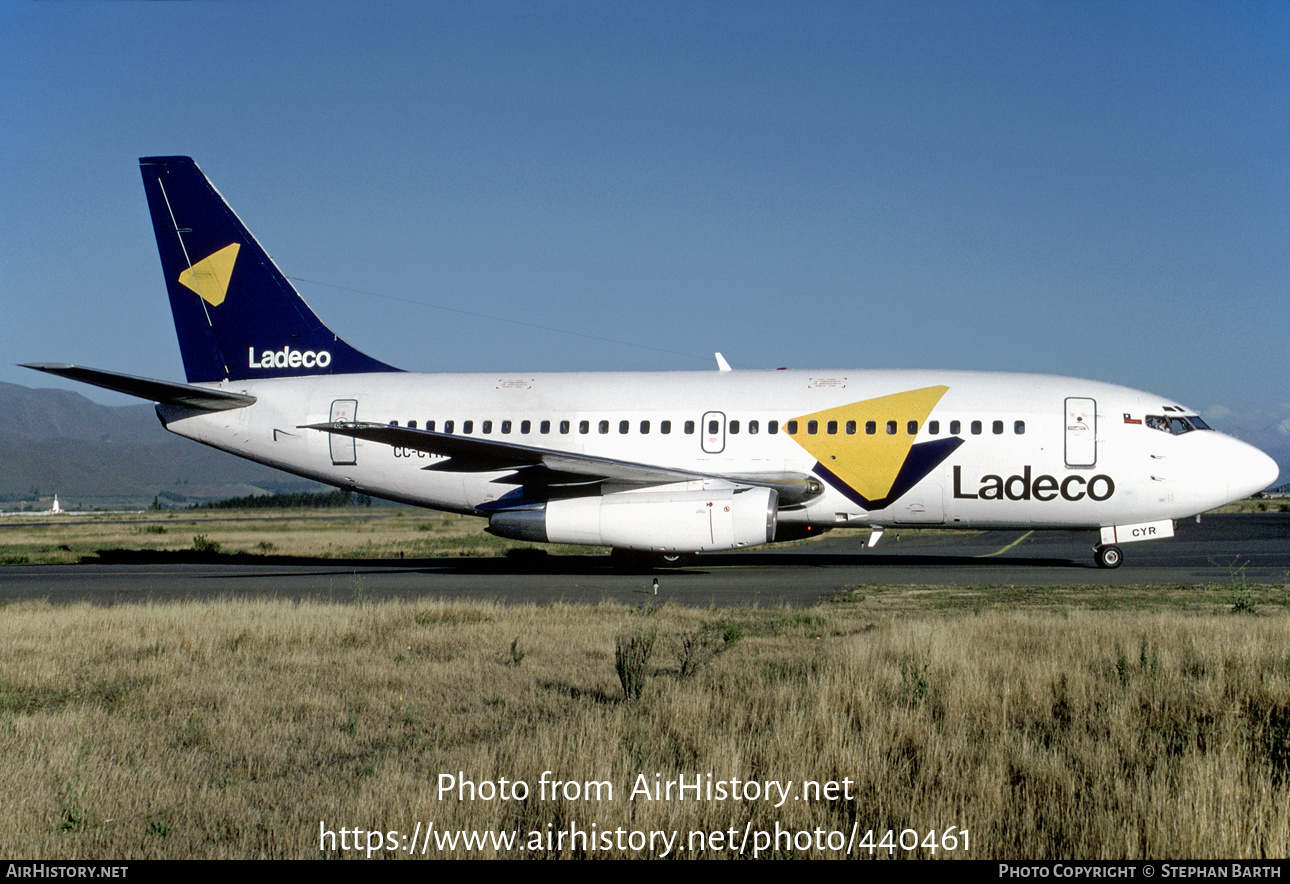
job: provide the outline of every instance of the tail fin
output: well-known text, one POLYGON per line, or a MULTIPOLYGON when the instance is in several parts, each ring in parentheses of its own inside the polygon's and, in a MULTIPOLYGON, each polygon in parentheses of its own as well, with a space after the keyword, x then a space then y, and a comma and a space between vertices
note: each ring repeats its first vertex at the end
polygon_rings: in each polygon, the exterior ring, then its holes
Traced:
POLYGON ((140 165, 188 382, 192 383, 310 375, 398 371, 350 347, 320 321, 195 164, 189 157, 141 157, 140 165))

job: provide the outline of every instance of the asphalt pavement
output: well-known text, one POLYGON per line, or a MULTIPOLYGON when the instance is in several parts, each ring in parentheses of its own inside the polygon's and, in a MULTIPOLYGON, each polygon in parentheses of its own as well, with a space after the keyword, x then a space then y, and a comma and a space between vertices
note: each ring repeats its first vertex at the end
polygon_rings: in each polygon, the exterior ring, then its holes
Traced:
POLYGON ((347 601, 426 597, 485 600, 503 603, 597 602, 608 600, 637 605, 653 594, 653 579, 660 581, 660 601, 699 606, 805 606, 849 588, 868 585, 1039 586, 1101 586, 1254 583, 1290 584, 1290 514, 1211 515, 1178 523, 1175 538, 1124 545, 1124 566, 1110 571, 1096 567, 1091 552, 1098 535, 1091 531, 917 532, 885 537, 875 549, 867 549, 864 537, 837 531, 810 545, 702 555, 686 567, 636 573, 615 572, 608 556, 559 556, 531 553, 500 558, 341 560, 260 557, 196 559, 191 553, 130 555, 72 565, 0 567, 0 601, 40 599, 59 604, 81 601, 110 604, 229 598, 278 598, 347 601))

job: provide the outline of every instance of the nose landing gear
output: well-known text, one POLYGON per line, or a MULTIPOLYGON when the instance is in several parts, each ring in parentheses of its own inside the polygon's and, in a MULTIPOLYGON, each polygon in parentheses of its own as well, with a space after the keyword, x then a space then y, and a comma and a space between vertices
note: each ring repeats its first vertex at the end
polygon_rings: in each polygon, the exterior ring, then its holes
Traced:
POLYGON ((1113 569, 1118 567, 1122 564, 1123 556, 1121 549, 1117 546, 1113 545, 1101 545, 1095 548, 1095 561, 1100 568, 1109 569, 1113 569))

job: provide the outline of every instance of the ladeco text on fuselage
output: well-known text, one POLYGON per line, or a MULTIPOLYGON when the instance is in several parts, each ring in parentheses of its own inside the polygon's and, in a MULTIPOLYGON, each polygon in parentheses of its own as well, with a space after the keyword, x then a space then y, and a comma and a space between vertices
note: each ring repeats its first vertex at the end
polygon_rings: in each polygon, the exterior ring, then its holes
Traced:
POLYGON ((976 493, 965 493, 962 488, 962 466, 953 467, 953 498, 958 499, 1007 500, 1016 501, 1028 500, 1051 501, 1059 497, 1068 501, 1077 501, 1086 498, 1100 502, 1111 498, 1115 491, 1115 482, 1109 475, 1099 474, 1087 478, 1080 474, 1070 474, 1060 480, 1053 476, 1045 474, 1032 478, 1032 465, 1025 465, 1020 473, 1004 478, 998 475, 989 474, 982 477, 976 493))

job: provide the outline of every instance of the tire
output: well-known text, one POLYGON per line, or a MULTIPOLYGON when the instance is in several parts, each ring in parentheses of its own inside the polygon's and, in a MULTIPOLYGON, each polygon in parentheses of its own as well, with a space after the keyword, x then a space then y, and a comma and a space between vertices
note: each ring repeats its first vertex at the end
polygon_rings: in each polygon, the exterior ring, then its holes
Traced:
POLYGON ((1122 564, 1123 556, 1121 549, 1113 545, 1099 546, 1095 553, 1095 559, 1099 567, 1105 569, 1112 569, 1117 568, 1122 564))

